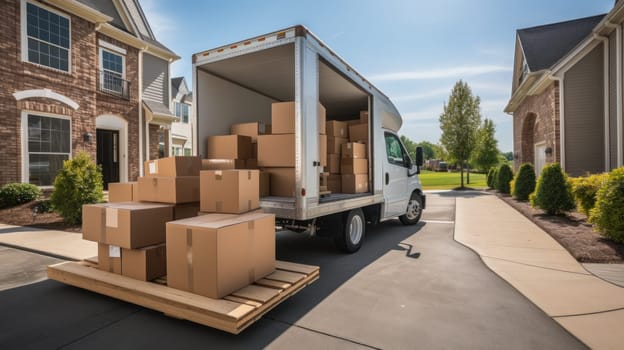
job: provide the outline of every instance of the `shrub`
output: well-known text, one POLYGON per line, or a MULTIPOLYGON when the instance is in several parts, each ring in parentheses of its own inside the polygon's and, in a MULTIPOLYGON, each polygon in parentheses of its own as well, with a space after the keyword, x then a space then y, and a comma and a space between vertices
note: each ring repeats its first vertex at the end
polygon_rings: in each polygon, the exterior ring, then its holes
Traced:
POLYGON ((494 181, 495 168, 493 167, 489 169, 486 179, 487 179, 487 184, 489 188, 494 188, 493 179, 494 181))
POLYGON ((497 189, 498 187, 498 172, 499 168, 497 167, 495 167, 493 172, 492 179, 492 187, 493 189, 497 189))
POLYGON ((23 183, 9 183, 0 188, 0 207, 8 207, 17 205, 29 202, 34 200, 41 196, 41 190, 35 185, 23 183))
POLYGON ((565 174, 558 163, 553 163, 544 166, 544 167, 537 183, 535 192, 530 196, 531 206, 543 209, 548 215, 555 215, 572 210, 575 206, 571 191, 570 185, 565 174))
POLYGON ((610 172, 605 183, 601 186, 596 195, 595 207, 590 210, 590 214, 589 221, 594 224, 598 231, 607 237, 617 242, 624 243, 624 166, 610 172))
POLYGON ((533 165, 529 163, 526 163, 521 165, 517 174, 515 178, 514 183, 512 194, 515 199, 519 200, 524 201, 528 200, 529 196, 535 189, 536 184, 536 180, 535 171, 533 165))
POLYGON ((54 182, 54 190, 50 198, 51 203, 55 211, 64 218, 67 223, 72 224, 77 224, 81 223, 82 215, 82 205, 96 203, 102 201, 103 197, 103 188, 102 175, 98 166, 93 162, 88 154, 84 152, 80 152, 72 159, 65 161, 63 165, 63 169, 59 171, 54 182))
POLYGON ((510 182, 513 178, 513 173, 510 166, 506 164, 502 164, 498 169, 497 174, 496 188, 500 191, 498 192, 509 194, 510 192, 510 182))
POLYGON ((595 207, 597 192, 608 179, 608 173, 602 173, 589 176, 571 179, 572 192, 579 208, 579 209, 589 217, 591 209, 595 207))

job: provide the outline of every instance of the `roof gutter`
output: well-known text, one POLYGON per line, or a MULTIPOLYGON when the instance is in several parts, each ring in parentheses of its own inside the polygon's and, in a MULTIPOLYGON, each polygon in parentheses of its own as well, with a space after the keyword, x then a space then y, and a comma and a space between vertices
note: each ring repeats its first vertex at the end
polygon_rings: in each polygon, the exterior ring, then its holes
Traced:
POLYGON ((90 22, 95 23, 105 23, 113 20, 113 18, 75 0, 43 0, 47 3, 79 17, 83 18, 90 22))
POLYGON ((140 50, 142 50, 150 54, 171 62, 178 60, 180 57, 167 51, 162 49, 131 34, 121 30, 108 23, 101 23, 96 26, 96 30, 101 33, 140 50))
POLYGON ((529 73, 513 94, 510 100, 504 110, 504 112, 510 115, 513 115, 513 112, 517 109, 518 105, 522 103, 527 96, 533 95, 535 91, 542 91, 537 88, 543 86, 550 76, 550 70, 539 70, 541 71, 533 72, 529 73))

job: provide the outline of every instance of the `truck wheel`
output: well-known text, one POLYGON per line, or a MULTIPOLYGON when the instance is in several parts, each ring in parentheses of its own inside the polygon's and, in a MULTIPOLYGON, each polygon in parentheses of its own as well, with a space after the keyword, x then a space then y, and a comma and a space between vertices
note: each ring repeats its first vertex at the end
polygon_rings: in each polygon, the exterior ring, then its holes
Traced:
POLYGON ((366 223, 364 215, 360 208, 349 211, 346 215, 344 215, 342 231, 337 233, 334 239, 336 247, 341 250, 349 253, 353 253, 359 250, 362 244, 365 234, 366 223))
POLYGON ((418 193, 413 193, 409 201, 407 206, 406 213, 399 217, 400 221, 405 225, 413 225, 417 223, 420 219, 422 215, 422 199, 418 193))

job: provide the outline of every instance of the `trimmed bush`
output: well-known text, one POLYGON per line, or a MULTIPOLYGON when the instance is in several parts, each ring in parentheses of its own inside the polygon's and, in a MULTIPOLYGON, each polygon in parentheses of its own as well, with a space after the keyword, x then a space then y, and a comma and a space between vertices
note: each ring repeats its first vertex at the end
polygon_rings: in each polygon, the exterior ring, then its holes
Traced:
POLYGON ((67 223, 72 224, 80 224, 82 217, 82 205, 96 203, 103 200, 103 184, 101 170, 93 161, 88 154, 84 152, 80 152, 72 159, 65 161, 63 165, 63 169, 59 171, 54 182, 54 190, 50 198, 51 203, 55 211, 64 218, 67 223))
POLYGON ((23 183, 9 183, 0 188, 0 208, 14 206, 32 201, 36 199, 41 196, 41 191, 36 185, 23 183))
POLYGON ((492 189, 497 189, 498 187, 498 172, 499 168, 497 167, 495 167, 493 172, 492 179, 492 189))
POLYGON ((594 208, 596 201, 596 196, 598 191, 601 187, 608 179, 609 173, 603 173, 601 174, 597 174, 585 177, 580 177, 571 179, 572 191, 578 207, 584 213, 589 216, 592 208, 594 208))
POLYGON ((536 180, 535 171, 533 165, 529 163, 526 163, 521 165, 517 174, 515 178, 514 183, 512 194, 515 199, 522 201, 528 200, 529 196, 535 189, 536 184, 536 180))
POLYGON ((554 163, 545 165, 537 183, 535 192, 530 196, 531 206, 540 208, 550 215, 555 215, 572 210, 575 206, 571 191, 570 185, 565 174, 558 163, 554 163))
POLYGON ((606 182, 601 186, 596 195, 595 207, 590 210, 589 222, 593 223, 598 231, 605 236, 617 242, 624 243, 624 166, 610 172, 606 182))
POLYGON ((498 191, 502 193, 509 194, 510 192, 510 182, 513 178, 513 173, 510 166, 505 163, 498 168, 497 175, 496 187, 498 191))
POLYGON ((495 168, 493 167, 489 169, 486 179, 488 187, 492 189, 494 188, 493 181, 494 180, 495 168))

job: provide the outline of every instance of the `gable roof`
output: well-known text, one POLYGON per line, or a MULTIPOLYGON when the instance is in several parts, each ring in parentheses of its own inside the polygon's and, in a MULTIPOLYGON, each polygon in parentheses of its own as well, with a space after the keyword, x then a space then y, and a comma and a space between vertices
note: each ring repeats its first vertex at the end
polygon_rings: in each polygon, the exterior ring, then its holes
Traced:
POLYGON ((109 16, 113 19, 110 22, 112 25, 122 30, 127 31, 127 30, 121 17, 111 0, 77 0, 77 1, 109 16))
POLYGON ((605 13, 600 15, 562 22, 521 29, 517 31, 518 36, 530 71, 534 72, 552 67, 556 63, 588 36, 596 26, 605 16, 605 13))
POLYGON ((181 84, 184 79, 184 77, 175 77, 171 78, 171 94, 172 98, 175 98, 177 96, 180 89, 181 84))

